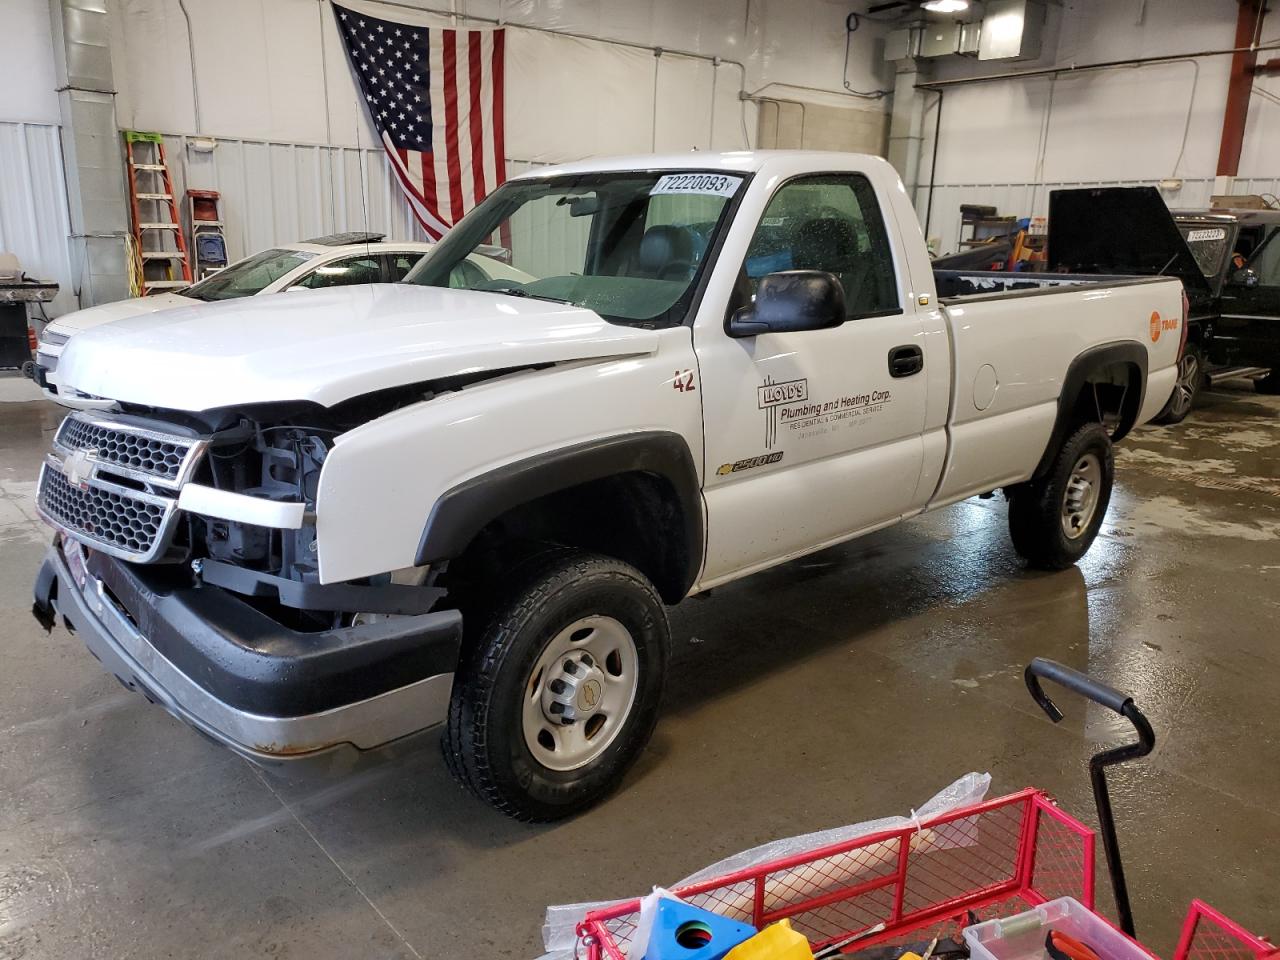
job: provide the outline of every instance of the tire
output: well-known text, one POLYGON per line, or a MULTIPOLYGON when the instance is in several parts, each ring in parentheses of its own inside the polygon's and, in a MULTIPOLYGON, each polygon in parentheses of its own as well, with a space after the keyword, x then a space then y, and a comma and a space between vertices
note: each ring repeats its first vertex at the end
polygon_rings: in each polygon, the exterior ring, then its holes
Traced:
POLYGON ((1273 371, 1266 376, 1258 379, 1254 381, 1255 391, 1260 394, 1269 395, 1275 395, 1280 394, 1280 371, 1273 371))
POLYGON ((1172 393, 1166 405, 1153 420, 1156 424, 1171 425, 1182 422, 1191 411, 1204 384, 1204 362, 1203 353, 1196 344, 1188 344, 1178 363, 1178 376, 1172 393))
POLYGON ((1110 438, 1101 424, 1090 423, 1079 427, 1065 440, 1046 476, 1015 488, 1010 499, 1009 514, 1010 533, 1016 551, 1033 567, 1051 570, 1066 569, 1078 561, 1090 547, 1102 524, 1110 499, 1114 478, 1114 456, 1110 438), (1092 507, 1086 511, 1083 506, 1091 499, 1092 507), (1076 532, 1068 534, 1067 526, 1074 527, 1076 532), (1083 489, 1081 481, 1086 481, 1089 489, 1083 489))
POLYGON ((517 820, 541 822, 568 817, 595 804, 613 790, 649 740, 657 721, 671 641, 665 609, 653 585, 634 568, 613 558, 560 549, 534 556, 510 577, 510 586, 487 610, 464 611, 465 646, 454 683, 443 747, 448 768, 459 783, 501 812, 517 820))

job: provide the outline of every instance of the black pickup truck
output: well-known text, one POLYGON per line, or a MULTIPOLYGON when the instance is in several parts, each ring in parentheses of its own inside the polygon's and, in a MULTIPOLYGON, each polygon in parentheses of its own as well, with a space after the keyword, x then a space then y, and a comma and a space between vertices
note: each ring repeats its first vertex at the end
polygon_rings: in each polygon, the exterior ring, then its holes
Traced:
POLYGON ((1179 382, 1157 422, 1177 423, 1189 413, 1200 389, 1207 383, 1237 377, 1250 377, 1259 393, 1280 394, 1280 224, 1280 210, 1170 211, 1155 187, 1110 187, 1053 191, 1050 198, 1048 249, 1049 270, 1074 273, 1159 274, 1182 278, 1190 306, 1188 336, 1179 367, 1179 382))

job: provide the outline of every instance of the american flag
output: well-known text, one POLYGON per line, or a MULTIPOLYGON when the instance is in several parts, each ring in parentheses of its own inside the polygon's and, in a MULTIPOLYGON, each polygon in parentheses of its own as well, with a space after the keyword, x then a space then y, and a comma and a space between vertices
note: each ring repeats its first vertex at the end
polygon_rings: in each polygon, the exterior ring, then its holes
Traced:
POLYGON ((333 7, 353 73, 409 205, 429 238, 436 239, 505 179, 503 124, 505 30, 457 30, 388 20, 334 3, 333 7))

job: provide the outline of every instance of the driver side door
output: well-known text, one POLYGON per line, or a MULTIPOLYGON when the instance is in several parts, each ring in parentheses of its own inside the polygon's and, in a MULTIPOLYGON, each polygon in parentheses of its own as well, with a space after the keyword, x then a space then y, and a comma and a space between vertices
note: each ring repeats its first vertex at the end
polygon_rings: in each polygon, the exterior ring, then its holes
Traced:
POLYGON ((926 388, 923 328, 900 276, 882 210, 872 183, 860 173, 843 172, 793 178, 776 187, 757 225, 738 278, 743 297, 767 274, 790 269, 820 270, 834 274, 845 292, 846 320, 837 327, 732 338, 719 324, 698 324, 695 329, 706 426, 704 490, 708 513, 708 543, 703 585, 758 569, 899 518, 913 507, 922 470, 926 388), (919 354, 919 366, 894 360, 919 354))
POLYGON ((1211 348, 1211 359, 1216 363, 1231 365, 1280 366, 1280 226, 1272 226, 1263 236, 1248 260, 1247 269, 1257 282, 1250 285, 1229 272, 1221 296, 1221 314, 1215 325, 1211 348))

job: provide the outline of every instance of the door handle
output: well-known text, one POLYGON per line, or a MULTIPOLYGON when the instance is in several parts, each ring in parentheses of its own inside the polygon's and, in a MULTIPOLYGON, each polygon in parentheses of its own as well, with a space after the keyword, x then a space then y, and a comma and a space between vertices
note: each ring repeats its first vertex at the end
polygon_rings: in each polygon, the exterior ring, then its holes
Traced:
POLYGON ((917 345, 904 345, 890 349, 888 356, 888 366, 891 377, 901 378, 913 375, 920 372, 924 365, 923 350, 917 345))

